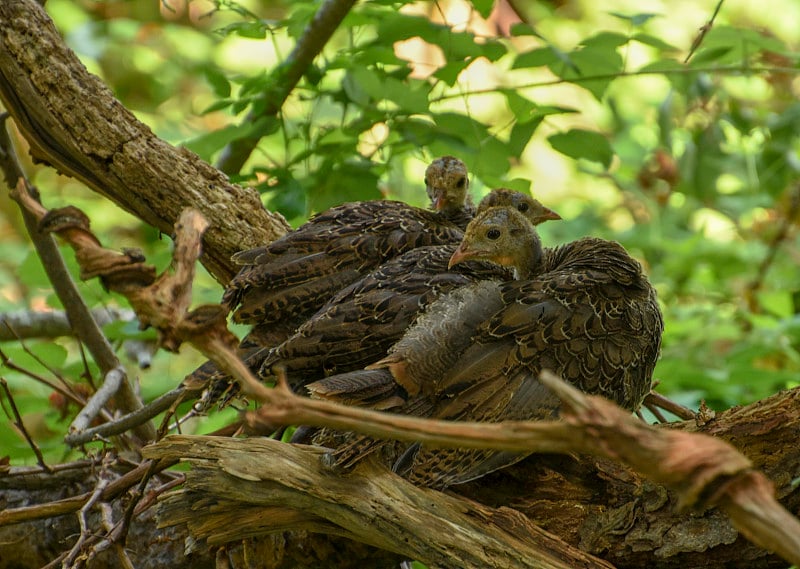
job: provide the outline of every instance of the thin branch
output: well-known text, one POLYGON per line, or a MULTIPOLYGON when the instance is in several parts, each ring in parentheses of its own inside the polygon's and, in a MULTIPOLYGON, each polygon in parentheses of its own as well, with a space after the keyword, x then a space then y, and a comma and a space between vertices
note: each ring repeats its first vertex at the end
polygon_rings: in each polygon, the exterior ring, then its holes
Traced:
MULTIPOLYGON (((739 73, 747 75, 762 73, 782 73, 790 75, 800 75, 800 69, 793 67, 769 66, 754 66, 742 64, 741 65, 696 67, 687 67, 661 70, 649 69, 593 75, 585 75, 568 78, 560 78, 549 80, 537 81, 504 87, 505 89, 519 91, 530 89, 560 85, 568 83, 579 84, 595 81, 611 80, 622 78, 656 75, 661 75, 667 77, 673 75, 688 75, 696 73, 722 74, 733 73, 739 73)), ((457 98, 461 98, 465 96, 488 95, 497 94, 497 88, 485 88, 445 94, 431 99, 431 104, 457 98)))
MULTIPOLYGON (((53 338, 73 335, 74 331, 69 322, 66 312, 60 310, 44 311, 22 310, 0 314, 0 342, 14 341, 29 338, 53 338)), ((105 308, 95 308, 91 310, 92 316, 101 327, 113 322, 120 321, 129 322, 135 320, 135 313, 129 309, 105 308)))
MULTIPOLYGON (((244 124, 254 124, 277 115, 292 91, 353 6, 357 0, 325 0, 285 61, 272 73, 268 83, 273 87, 265 93, 263 108, 258 112, 251 111, 244 120, 244 124)), ((260 135, 235 140, 223 149, 217 164, 218 169, 230 175, 238 174, 260 140, 260 135)))
POLYGON ((45 463, 42 453, 38 446, 28 432, 25 426, 7 383, 6 379, 0 377, 0 385, 5 393, 6 399, 9 403, 14 417, 14 424, 19 430, 36 456, 38 463, 42 469, 48 472, 52 472, 52 468, 45 463))
POLYGON ((656 391, 652 391, 645 397, 644 404, 662 422, 668 422, 657 415, 653 410, 659 408, 663 409, 683 420, 691 420, 695 419, 697 414, 692 410, 673 401, 656 391))
MULTIPOLYGON (((80 534, 78 539, 71 549, 63 563, 64 567, 71 568, 75 566, 78 555, 82 553, 87 541, 91 536, 89 525, 87 521, 87 515, 89 510, 100 500, 105 489, 108 485, 108 481, 104 478, 100 478, 97 483, 95 488, 86 502, 78 511, 78 517, 80 529, 80 534)), ((87 561, 87 558, 82 561, 87 561)))
MULTIPOLYGON (((68 314, 69 320, 79 338, 89 350, 102 373, 106 374, 121 365, 111 346, 83 300, 66 266, 53 237, 49 234, 41 232, 38 224, 39 219, 33 212, 37 207, 42 210, 42 206, 34 196, 38 194, 37 190, 28 183, 15 153, 4 120, 0 132, 0 148, 4 157, 3 166, 7 181, 13 177, 12 170, 17 176, 16 190, 11 196, 20 204, 25 225, 55 292, 68 314)), ((140 408, 142 404, 127 378, 121 383, 116 400, 118 407, 124 412, 130 412, 140 408)), ((134 433, 144 440, 155 440, 155 428, 151 423, 138 426, 134 433)))
POLYGON ((98 389, 81 410, 75 418, 69 428, 70 433, 84 431, 104 408, 108 403, 111 398, 115 396, 126 377, 125 369, 119 366, 107 372, 104 378, 102 386, 98 389))
POLYGON ((12 467, 0 477, 0 488, 31 489, 38 489, 56 486, 62 487, 73 481, 86 479, 88 470, 92 469, 98 464, 98 460, 83 460, 67 463, 57 464, 49 468, 35 467, 12 467))
POLYGON ((89 428, 79 432, 72 432, 64 438, 64 442, 71 447, 76 447, 91 441, 105 438, 120 434, 155 417, 169 408, 182 397, 188 397, 196 393, 179 387, 159 397, 136 411, 94 427, 89 428))
MULTIPOLYGON (((358 432, 383 438, 420 441, 430 446, 485 448, 521 452, 583 453, 604 457, 628 465, 652 481, 662 484, 677 493, 681 507, 707 508, 715 505, 729 514, 735 526, 758 546, 773 551, 794 564, 800 563, 800 523, 775 500, 773 487, 764 475, 754 470, 750 461, 728 443, 717 438, 690 432, 652 427, 632 417, 629 412, 600 397, 586 395, 545 371, 540 380, 562 400, 562 422, 452 423, 397 416, 310 400, 293 395, 284 387, 275 388, 267 404, 256 412, 259 418, 272 424, 292 423, 313 425, 358 432)), ((162 444, 168 446, 174 439, 191 446, 201 455, 211 439, 204 437, 168 437, 162 444)), ((159 444, 145 448, 145 456, 156 458, 178 458, 169 452, 159 452, 159 444)), ((238 473, 248 480, 253 480, 243 466, 226 463, 227 473, 238 473)), ((306 475, 295 472, 293 477, 306 475)))
MULTIPOLYGON (((71 514, 80 510, 92 496, 94 492, 87 492, 82 494, 43 504, 0 510, 0 527, 40 519, 46 519, 71 514)), ((110 501, 116 498, 138 483, 153 467, 155 472, 159 472, 175 464, 176 460, 157 461, 154 468, 151 460, 145 460, 138 466, 117 479, 109 483, 104 489, 101 497, 102 501, 110 501)))
POLYGON ((60 394, 67 399, 78 405, 85 405, 85 400, 73 391, 70 385, 65 383, 66 387, 62 387, 52 382, 46 378, 18 365, 10 359, 6 353, 0 349, 0 361, 2 365, 10 370, 18 372, 46 386, 55 392, 60 394))
POLYGON ((692 56, 694 55, 701 45, 707 34, 712 28, 717 16, 719 13, 724 2, 724 0, 719 0, 713 13, 709 21, 700 28, 697 35, 694 40, 688 54, 684 60, 684 64, 688 63, 692 56))

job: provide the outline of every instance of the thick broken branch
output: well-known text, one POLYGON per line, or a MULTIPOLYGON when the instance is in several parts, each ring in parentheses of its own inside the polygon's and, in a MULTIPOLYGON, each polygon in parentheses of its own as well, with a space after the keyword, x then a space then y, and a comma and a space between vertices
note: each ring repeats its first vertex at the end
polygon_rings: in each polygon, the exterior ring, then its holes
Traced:
POLYGON ((210 222, 202 262, 219 281, 226 284, 236 271, 229 258, 238 250, 262 245, 285 233, 288 227, 282 216, 264 211, 257 192, 228 183, 227 177, 185 149, 178 149, 159 139, 115 99, 107 87, 95 76, 89 73, 63 41, 49 17, 35 0, 4 0, 0 5, 0 98, 30 145, 33 156, 80 180, 124 209, 170 236, 181 212, 189 205, 201 210, 210 222))
POLYGON ((226 439, 210 437, 170 436, 162 444, 145 448, 148 457, 183 456, 193 465, 186 491, 179 491, 166 498, 160 516, 167 524, 188 523, 194 537, 218 544, 268 531, 301 530, 330 533, 350 537, 434 566, 533 568, 610 567, 549 535, 510 510, 497 510, 454 498, 438 492, 414 487, 373 463, 365 465, 354 477, 342 477, 321 465, 322 449, 300 448, 267 439, 226 439), (310 507, 297 510, 286 508, 306 502, 310 507), (187 500, 196 500, 191 507, 187 500))
MULTIPOLYGON (((751 462, 722 440, 683 431, 650 427, 602 398, 586 396, 551 375, 541 380, 557 393, 564 403, 564 422, 512 423, 444 423, 345 408, 297 397, 281 389, 273 390, 273 396, 259 415, 272 423, 291 422, 359 431, 372 435, 411 440, 418 439, 434 445, 544 452, 581 452, 602 456, 625 463, 677 493, 683 506, 706 507, 716 505, 730 514, 733 521, 747 536, 761 546, 777 552, 791 562, 800 561, 800 523, 776 502, 772 486, 763 475, 753 470, 751 462)), ((341 526, 342 520, 327 517, 311 489, 300 499, 281 494, 281 504, 298 509, 310 520, 292 518, 290 526, 332 532, 325 526, 332 522, 341 527, 331 533, 356 537, 381 547, 388 546, 366 539, 348 524, 341 526)), ((325 467, 319 464, 307 471, 270 475, 261 469, 254 479, 269 481, 253 492, 294 485, 287 478, 307 480, 317 475, 325 475, 325 467)), ((187 494, 174 499, 169 508, 183 507, 188 512, 197 497, 188 495, 201 490, 208 500, 216 500, 213 489, 203 486, 200 490, 187 481, 187 494)), ((156 457, 209 457, 198 449, 211 442, 204 439, 197 442, 193 454, 186 450, 192 439, 181 439, 180 452, 150 450, 156 457)), ((251 474, 234 455, 228 455, 228 462, 220 454, 221 469, 246 481, 251 474)), ((350 476, 359 476, 359 485, 366 485, 378 475, 373 470, 363 471, 363 466, 350 476)), ((407 534, 388 549, 406 554, 403 543, 413 539, 413 528, 406 528, 407 534)), ((196 463, 202 471, 201 479, 207 480, 216 466, 207 462, 196 463)), ((397 504, 381 504, 380 508, 371 505, 368 511, 393 511, 397 504)), ((273 448, 268 457, 260 446, 261 463, 276 460, 273 448)), ((329 501, 347 500, 346 492, 329 501)), ((394 481, 404 488, 399 495, 407 496, 404 482, 394 481)), ((202 526, 202 521, 195 517, 196 527, 202 526)), ((421 500, 409 499, 417 505, 421 500)))

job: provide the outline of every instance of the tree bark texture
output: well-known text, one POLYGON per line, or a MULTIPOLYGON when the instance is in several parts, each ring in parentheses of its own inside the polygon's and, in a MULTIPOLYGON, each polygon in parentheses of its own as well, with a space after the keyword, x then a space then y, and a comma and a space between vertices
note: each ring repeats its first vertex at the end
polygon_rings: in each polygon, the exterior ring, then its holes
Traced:
MULTIPOLYGON (((789 563, 755 546, 736 532, 727 516, 715 508, 700 512, 682 512, 675 494, 610 460, 571 456, 538 455, 471 484, 453 487, 447 495, 411 487, 370 462, 344 478, 329 472, 317 451, 300 449, 278 443, 181 437, 169 439, 147 451, 157 458, 184 458, 193 466, 184 489, 174 492, 161 506, 162 525, 186 524, 194 537, 215 545, 244 537, 253 538, 266 531, 304 530, 299 534, 281 533, 284 541, 304 540, 309 550, 329 550, 332 537, 306 534, 310 531, 355 538, 409 557, 423 558, 433 566, 489 566, 489 559, 502 567, 556 566, 565 559, 574 566, 597 566, 589 556, 579 565, 575 558, 546 559, 535 556, 544 549, 566 555, 578 550, 597 556, 617 567, 695 568, 786 568, 789 563), (460 562, 448 565, 448 555, 460 562), (469 519, 481 521, 470 528, 469 519), (545 546, 548 533, 555 537, 545 546), (505 546, 482 546, 500 542, 505 546)), ((700 432, 723 438, 741 449, 775 484, 780 502, 796 516, 800 506, 800 492, 792 481, 800 475, 800 447, 794 443, 800 435, 800 389, 794 389, 748 406, 727 411, 702 426, 689 422, 662 427, 700 432)), ((285 558, 277 567, 295 566, 299 561, 285 558)))
POLYGON ((115 99, 107 87, 95 76, 90 74, 64 42, 44 10, 33 0, 4 0, 0 5, 0 98, 28 142, 34 158, 50 164, 62 173, 76 178, 129 212, 168 235, 183 209, 190 205, 201 211, 211 224, 204 241, 205 249, 201 261, 221 283, 226 284, 236 272, 229 258, 236 251, 269 243, 289 228, 282 216, 264 211, 257 192, 231 184, 226 176, 186 149, 174 147, 158 138, 115 99))

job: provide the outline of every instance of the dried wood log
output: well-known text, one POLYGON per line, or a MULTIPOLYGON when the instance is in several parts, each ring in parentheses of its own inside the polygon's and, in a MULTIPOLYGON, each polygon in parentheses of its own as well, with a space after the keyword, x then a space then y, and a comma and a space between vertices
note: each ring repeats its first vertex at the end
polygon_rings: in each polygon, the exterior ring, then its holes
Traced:
POLYGON ((344 477, 324 466, 324 449, 284 444, 270 439, 228 439, 216 437, 173 436, 146 451, 149 458, 183 456, 193 467, 188 475, 187 488, 168 495, 160 508, 161 525, 188 524, 192 536, 213 545, 278 531, 297 530, 332 534, 350 538, 423 561, 431 567, 448 566, 456 559, 460 567, 556 568, 611 567, 540 529, 513 510, 488 508, 478 503, 453 498, 443 493, 414 487, 374 462, 367 463, 353 476, 344 477))
MULTIPOLYGON (((618 567, 788 567, 788 562, 750 543, 736 532, 728 517, 716 507, 694 512, 678 512, 678 495, 611 460, 569 456, 536 455, 515 466, 471 484, 451 488, 464 503, 457 511, 475 511, 474 500, 486 507, 499 508, 509 519, 528 520, 520 524, 530 536, 531 521, 582 550, 601 556, 618 567)), ((169 439, 172 450, 149 449, 158 456, 185 456, 202 473, 190 476, 186 490, 175 492, 163 508, 164 522, 190 521, 190 532, 216 543, 233 538, 242 527, 247 537, 269 528, 280 531, 301 528, 365 540, 365 536, 331 526, 328 510, 320 506, 320 493, 352 492, 356 493, 346 510, 351 516, 365 497, 379 499, 374 490, 388 484, 390 500, 405 496, 414 506, 424 507, 431 492, 411 488, 371 463, 342 481, 317 479, 331 475, 318 460, 318 451, 307 451, 304 470, 287 470, 282 463, 299 450, 269 442, 270 455, 257 459, 242 448, 263 444, 263 440, 238 441, 226 451, 226 441, 206 447, 206 440, 169 439), (226 519, 248 519, 225 534, 216 534, 212 520, 203 514, 212 503, 220 516, 229 506, 238 513, 226 519), (275 461, 279 464, 271 475, 263 476, 272 468, 262 464, 275 461), (212 478, 216 483, 203 483, 212 478)), ((800 388, 745 407, 724 412, 703 427, 689 421, 665 428, 709 433, 743 447, 755 465, 764 469, 777 485, 780 501, 792 512, 797 513, 800 493, 791 482, 800 472, 800 449, 781 441, 796 440, 800 434, 800 388)), ((389 548, 427 561, 435 566, 463 566, 454 549, 446 549, 450 559, 424 557, 431 552, 405 549, 393 542, 389 548)), ((412 523, 401 543, 414 540, 414 532, 424 532, 427 549, 442 533, 427 520, 412 523)), ((310 550, 330 548, 331 537, 288 533, 281 536, 284 543, 302 539, 310 550)), ((366 506, 373 529, 383 529, 382 507, 366 506)), ((370 543, 387 548, 371 535, 370 543)), ((225 517, 216 519, 216 523, 226 523, 225 517)))

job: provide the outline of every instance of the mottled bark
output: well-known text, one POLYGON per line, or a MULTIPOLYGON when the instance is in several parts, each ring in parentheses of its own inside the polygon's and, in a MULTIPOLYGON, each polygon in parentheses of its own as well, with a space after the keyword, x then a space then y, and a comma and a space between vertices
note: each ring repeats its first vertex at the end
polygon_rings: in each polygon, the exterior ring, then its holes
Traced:
POLYGON ((0 5, 0 98, 30 145, 33 158, 52 165, 62 173, 74 177, 123 208, 168 235, 183 209, 189 206, 199 209, 211 224, 205 236, 202 262, 220 282, 227 283, 235 271, 230 259, 233 252, 270 242, 289 228, 280 214, 270 214, 262 206, 257 192, 231 184, 225 175, 183 148, 176 148, 161 140, 119 103, 99 78, 89 73, 63 41, 46 13, 34 0, 4 0, 0 5))

